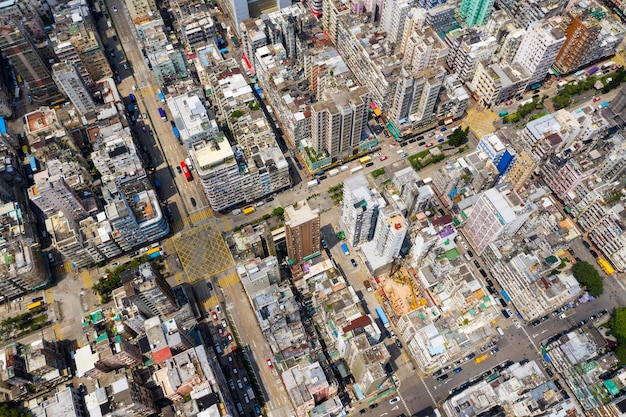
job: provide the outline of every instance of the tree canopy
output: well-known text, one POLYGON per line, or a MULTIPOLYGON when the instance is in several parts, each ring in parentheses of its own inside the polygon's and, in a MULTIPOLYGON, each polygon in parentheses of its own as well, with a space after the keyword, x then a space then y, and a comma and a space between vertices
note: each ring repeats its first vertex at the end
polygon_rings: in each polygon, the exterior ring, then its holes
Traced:
POLYGON ((16 408, 11 408, 9 404, 5 403, 0 405, 0 417, 28 417, 31 415, 20 411, 16 408))
POLYGON ((613 316, 608 323, 612 333, 616 338, 618 342, 618 346, 615 352, 619 360, 620 366, 626 364, 626 307, 618 307, 615 311, 613 316))
POLYGON ((573 265, 572 269, 572 273, 577 280, 581 285, 586 287, 590 295, 597 297, 603 293, 603 281, 596 268, 591 264, 585 261, 581 261, 573 265))
POLYGON ((464 129, 461 127, 455 129, 449 138, 448 143, 450 146, 457 147, 467 142, 467 140, 469 133, 469 126, 464 129))

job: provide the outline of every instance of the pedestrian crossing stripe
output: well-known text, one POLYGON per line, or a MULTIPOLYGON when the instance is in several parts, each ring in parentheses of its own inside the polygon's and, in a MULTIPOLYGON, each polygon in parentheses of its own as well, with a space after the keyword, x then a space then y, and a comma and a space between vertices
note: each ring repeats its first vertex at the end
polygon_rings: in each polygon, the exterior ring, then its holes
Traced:
POLYGON ((53 329, 55 336, 56 340, 59 341, 63 340, 62 336, 61 329, 60 325, 57 323, 55 323, 53 327, 53 329))
POLYGON ((64 271, 67 273, 71 272, 72 268, 72 262, 68 260, 63 264, 64 271))
POLYGON ((182 221, 175 221, 170 224, 170 227, 173 233, 176 233, 183 230, 185 227, 185 223, 182 221))
POLYGON ((214 295, 209 298, 205 300, 203 304, 206 312, 207 311, 208 312, 213 309, 218 305, 219 305, 219 301, 218 296, 214 295))
POLYGON ((83 281, 84 284, 84 288, 92 288, 94 284, 91 275, 88 270, 83 270, 81 273, 81 277, 83 281))
POLYGON ((221 288, 225 288, 232 285, 236 284, 241 281, 240 280, 238 274, 234 273, 225 277, 218 279, 218 284, 221 288))
POLYGON ((45 291, 45 295, 46 303, 49 304, 49 305, 54 303, 54 297, 52 289, 48 289, 45 291))

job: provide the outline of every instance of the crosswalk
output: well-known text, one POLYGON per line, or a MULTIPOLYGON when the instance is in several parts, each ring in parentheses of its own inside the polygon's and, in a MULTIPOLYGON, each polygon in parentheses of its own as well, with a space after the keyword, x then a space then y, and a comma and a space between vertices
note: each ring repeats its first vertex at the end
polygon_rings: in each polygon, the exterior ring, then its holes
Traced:
POLYGON ((203 302, 204 307, 207 312, 213 309, 219 304, 219 300, 217 296, 215 295, 207 299, 203 302))
POLYGON ((53 325, 53 329, 56 340, 59 341, 63 340, 60 324, 58 323, 56 323, 53 325))
POLYGON ((239 277, 237 273, 233 273, 221 278, 218 279, 218 284, 221 288, 225 288, 231 285, 233 285, 239 283, 240 281, 239 277))
POLYGON ((69 261, 65 261, 62 265, 57 266, 54 270, 54 274, 57 276, 61 276, 68 273, 72 271, 72 262, 68 260, 69 261))
POLYGON ((94 284, 90 272, 87 270, 82 270, 81 273, 81 277, 83 281, 85 289, 92 288, 94 284))
POLYGON ((54 303, 54 296, 53 292, 51 288, 45 290, 45 300, 48 305, 50 305, 54 303))

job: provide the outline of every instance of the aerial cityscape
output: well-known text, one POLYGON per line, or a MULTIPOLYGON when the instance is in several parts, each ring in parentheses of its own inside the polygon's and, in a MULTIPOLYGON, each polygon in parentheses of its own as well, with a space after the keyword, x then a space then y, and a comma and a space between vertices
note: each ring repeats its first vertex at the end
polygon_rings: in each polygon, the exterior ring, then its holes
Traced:
POLYGON ((584 417, 626 417, 626 0, 127 0, 0 0, 0 223, 4 225, 0 245, 0 417, 345 417, 584 417))

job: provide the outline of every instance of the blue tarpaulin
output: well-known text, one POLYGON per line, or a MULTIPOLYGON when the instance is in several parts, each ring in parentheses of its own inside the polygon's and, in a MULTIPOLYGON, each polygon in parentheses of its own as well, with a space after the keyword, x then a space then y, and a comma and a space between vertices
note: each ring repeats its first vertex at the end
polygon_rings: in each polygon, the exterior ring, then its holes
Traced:
POLYGON ((0 117, 0 134, 6 134, 7 132, 6 128, 6 124, 4 118, 0 117))

